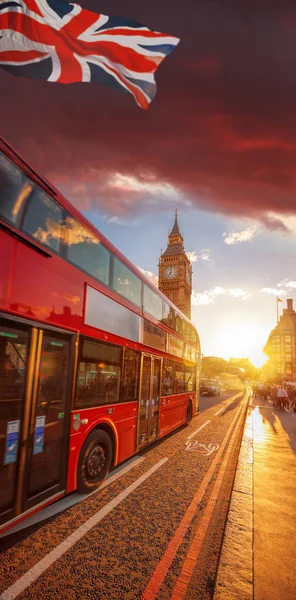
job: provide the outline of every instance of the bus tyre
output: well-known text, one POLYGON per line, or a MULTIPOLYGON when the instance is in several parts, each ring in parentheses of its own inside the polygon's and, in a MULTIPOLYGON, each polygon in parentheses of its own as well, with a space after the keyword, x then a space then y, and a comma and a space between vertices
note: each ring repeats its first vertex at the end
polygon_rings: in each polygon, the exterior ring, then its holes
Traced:
POLYGON ((104 430, 94 429, 85 440, 81 450, 78 464, 77 481, 77 488, 80 493, 89 493, 95 490, 105 478, 109 471, 111 464, 113 452, 113 445, 110 437, 104 430))
POLYGON ((192 419, 192 403, 193 402, 189 401, 187 406, 186 417, 186 425, 190 425, 189 424, 192 419))

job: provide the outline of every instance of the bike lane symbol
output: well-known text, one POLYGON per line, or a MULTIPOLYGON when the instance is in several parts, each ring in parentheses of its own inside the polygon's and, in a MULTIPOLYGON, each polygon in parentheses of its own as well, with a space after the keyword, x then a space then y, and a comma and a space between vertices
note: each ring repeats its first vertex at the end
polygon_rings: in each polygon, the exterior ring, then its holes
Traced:
POLYGON ((197 441, 197 440, 190 439, 186 441, 186 451, 191 452, 200 452, 202 455, 209 456, 214 452, 218 450, 219 446, 220 445, 212 443, 206 444, 204 444, 197 441))

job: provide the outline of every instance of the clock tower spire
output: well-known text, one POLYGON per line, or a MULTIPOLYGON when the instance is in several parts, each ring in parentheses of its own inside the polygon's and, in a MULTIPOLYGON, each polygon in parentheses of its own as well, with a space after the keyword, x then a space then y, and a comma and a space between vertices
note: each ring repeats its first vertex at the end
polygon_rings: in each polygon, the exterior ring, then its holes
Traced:
POLYGON ((171 231, 168 236, 168 244, 166 250, 161 254, 159 262, 158 281, 158 288, 189 318, 191 318, 191 304, 192 282, 192 268, 184 249, 184 241, 179 228, 177 210, 176 208, 174 224, 171 231))

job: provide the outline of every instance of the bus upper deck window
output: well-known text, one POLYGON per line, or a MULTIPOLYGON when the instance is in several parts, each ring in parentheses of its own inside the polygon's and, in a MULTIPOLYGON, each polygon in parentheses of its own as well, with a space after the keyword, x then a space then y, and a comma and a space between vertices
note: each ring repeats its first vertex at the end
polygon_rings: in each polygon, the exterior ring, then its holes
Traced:
POLYGON ((11 161, 7 158, 4 154, 0 153, 0 216, 10 223, 16 225, 23 206, 32 189, 33 185, 26 177, 24 173, 11 161))
POLYGON ((61 241, 64 241, 65 235, 65 227, 63 223, 64 217, 64 213, 62 207, 52 199, 42 190, 36 187, 32 193, 29 204, 27 208, 23 224, 23 231, 31 236, 38 241, 56 252, 59 252, 61 241))

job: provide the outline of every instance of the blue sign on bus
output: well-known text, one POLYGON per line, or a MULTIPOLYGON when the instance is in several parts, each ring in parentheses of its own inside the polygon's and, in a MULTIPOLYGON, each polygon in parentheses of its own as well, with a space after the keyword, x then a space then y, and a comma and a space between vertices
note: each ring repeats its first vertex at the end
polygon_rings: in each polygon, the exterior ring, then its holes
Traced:
POLYGON ((33 455, 35 455, 43 452, 44 442, 44 436, 45 420, 45 416, 37 416, 35 422, 34 447, 33 445, 33 455))
POLYGON ((7 426, 6 443, 4 459, 4 465, 10 464, 16 462, 17 458, 19 435, 20 422, 18 419, 14 421, 8 421, 7 426))

